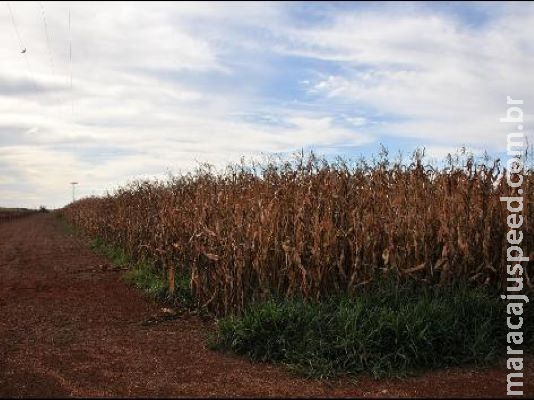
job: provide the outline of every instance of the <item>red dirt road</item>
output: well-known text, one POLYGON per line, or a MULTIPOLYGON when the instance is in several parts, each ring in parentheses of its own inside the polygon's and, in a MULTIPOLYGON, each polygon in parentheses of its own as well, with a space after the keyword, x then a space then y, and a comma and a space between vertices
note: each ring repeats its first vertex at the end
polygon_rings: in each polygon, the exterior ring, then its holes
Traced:
MULTIPOLYGON (((121 282, 120 272, 102 269, 108 264, 106 260, 94 254, 82 240, 71 235, 53 215, 40 214, 0 224, 0 397, 55 396, 164 396, 169 397, 192 396, 341 396, 364 397, 433 396, 463 396, 504 397, 506 393, 506 369, 502 367, 483 370, 458 369, 436 372, 413 378, 376 381, 368 377, 360 377, 357 382, 344 381, 324 383, 291 375, 283 367, 251 363, 244 359, 207 350, 204 339, 213 325, 193 316, 146 326, 141 323, 158 312, 159 307, 145 298, 141 292, 121 282)), ((527 397, 534 397, 534 379, 528 380, 528 372, 534 369, 531 357, 526 367, 524 392, 527 397)))

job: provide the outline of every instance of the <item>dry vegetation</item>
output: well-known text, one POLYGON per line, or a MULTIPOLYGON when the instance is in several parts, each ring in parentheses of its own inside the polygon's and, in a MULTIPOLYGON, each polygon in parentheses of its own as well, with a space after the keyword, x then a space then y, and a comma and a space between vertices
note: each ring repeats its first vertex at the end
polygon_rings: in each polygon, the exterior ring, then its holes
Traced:
MULTIPOLYGON (((122 248, 135 259, 153 260, 160 272, 168 276, 171 290, 174 286, 174 275, 189 276, 193 298, 198 306, 222 314, 241 311, 249 302, 276 297, 300 296, 316 300, 335 293, 352 293, 388 271, 398 278, 414 277, 424 285, 446 285, 461 281, 503 288, 506 284, 506 203, 499 201, 499 196, 510 196, 510 187, 500 177, 504 171, 501 163, 485 160, 478 162, 466 155, 450 157, 439 167, 424 164, 421 152, 417 151, 408 163, 388 161, 387 152, 383 149, 378 159, 369 164, 362 160, 350 164, 342 160, 328 162, 313 155, 297 157, 290 162, 274 161, 229 166, 223 173, 216 173, 210 166, 202 166, 194 173, 171 178, 167 181, 137 181, 103 198, 85 198, 70 205, 61 211, 69 221, 92 235, 122 248)), ((533 209, 525 202, 523 232, 523 248, 534 248, 533 209)), ((526 174, 522 188, 526 199, 534 196, 534 179, 530 169, 526 174)), ((532 288, 532 271, 526 270, 526 287, 532 288)))
POLYGON ((0 223, 12 221, 22 217, 28 216, 33 214, 37 212, 37 210, 35 210, 24 208, 4 208, 0 207, 0 223))

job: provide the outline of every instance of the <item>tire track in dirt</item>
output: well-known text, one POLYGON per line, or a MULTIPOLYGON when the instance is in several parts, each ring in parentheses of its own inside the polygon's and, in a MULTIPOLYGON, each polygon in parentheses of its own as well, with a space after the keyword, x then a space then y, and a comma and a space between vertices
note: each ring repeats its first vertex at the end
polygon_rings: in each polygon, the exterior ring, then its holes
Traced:
MULTIPOLYGON (((357 382, 345 380, 327 383, 296 377, 281 367, 268 364, 254 364, 242 358, 211 351, 206 348, 205 340, 213 324, 190 315, 174 320, 149 326, 140 324, 159 310, 158 305, 147 300, 142 293, 122 283, 120 272, 99 268, 108 262, 93 253, 82 239, 72 236, 52 214, 38 214, 0 225, 0 397, 41 396, 204 396, 352 396, 372 397, 399 396, 468 396, 501 397, 506 394, 506 369, 501 367, 478 371, 458 369, 430 373, 420 377, 376 381, 368 377, 360 377, 357 382)), ((533 396, 533 385, 525 375, 525 394, 533 396)), ((534 367, 530 358, 526 371, 534 367)))

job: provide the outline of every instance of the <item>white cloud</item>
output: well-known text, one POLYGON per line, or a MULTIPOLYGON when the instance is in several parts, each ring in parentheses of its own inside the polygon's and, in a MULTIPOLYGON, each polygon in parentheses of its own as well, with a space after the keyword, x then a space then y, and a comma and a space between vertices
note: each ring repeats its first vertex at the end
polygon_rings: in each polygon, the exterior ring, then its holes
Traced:
MULTIPOLYGON (((521 98, 528 104, 534 104, 534 96, 530 88, 534 86, 534 76, 528 72, 534 69, 534 47, 529 43, 534 34, 534 9, 530 4, 522 7, 511 7, 508 13, 496 15, 491 23, 477 29, 465 27, 458 21, 444 15, 415 12, 410 15, 393 16, 387 13, 365 13, 358 15, 339 15, 331 26, 294 31, 293 36, 299 44, 292 51, 307 51, 308 55, 327 60, 341 60, 348 66, 343 74, 326 76, 318 80, 311 89, 311 93, 321 93, 330 98, 338 98, 353 101, 355 105, 370 107, 392 117, 393 122, 382 124, 376 133, 404 137, 410 137, 444 144, 449 143, 474 145, 483 143, 490 151, 502 150, 506 129, 498 120, 506 111, 506 96, 521 98)), ((530 114, 525 116, 527 126, 534 121, 530 114)))
MULTIPOLYGON (((434 156, 464 144, 500 151, 507 128, 497 122, 506 110, 505 95, 523 98, 526 105, 534 104, 532 68, 534 64, 533 27, 533 7, 501 7, 488 24, 470 28, 457 19, 412 5, 410 13, 383 9, 347 11, 325 10, 325 22, 301 24, 306 15, 290 13, 291 5, 280 3, 217 4, 213 3, 44 3, 51 48, 49 52, 39 3, 11 3, 11 7, 25 48, 30 70, 22 53, 6 6, 0 9, 0 80, 0 205, 59 206, 70 200, 70 181, 79 180, 79 195, 98 194, 137 176, 154 176, 195 166, 197 161, 208 161, 218 165, 261 153, 282 152, 311 147, 335 154, 336 149, 368 145, 385 137, 420 140, 434 156), (71 12, 73 86, 70 90, 69 38, 68 21, 69 8, 71 12), (300 92, 287 94, 293 82, 300 92), (247 66, 255 70, 252 79, 247 66)), ((526 127, 533 116, 526 112, 526 127)))

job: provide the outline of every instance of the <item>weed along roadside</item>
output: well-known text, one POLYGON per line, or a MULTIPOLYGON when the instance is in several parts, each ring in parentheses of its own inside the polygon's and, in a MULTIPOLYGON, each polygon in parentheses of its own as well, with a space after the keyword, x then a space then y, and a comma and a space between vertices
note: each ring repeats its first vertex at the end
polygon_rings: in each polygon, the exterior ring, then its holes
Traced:
MULTIPOLYGON (((201 169, 196 174, 174 177, 167 182, 137 181, 107 197, 82 199, 59 211, 66 221, 93 238, 93 248, 120 266, 128 267, 124 279, 161 303, 209 315, 218 323, 208 343, 211 349, 238 353, 256 361, 280 363, 308 377, 331 378, 347 375, 366 374, 377 378, 408 375, 455 366, 484 366, 498 363, 506 354, 506 330, 501 317, 506 311, 500 297, 507 278, 499 273, 506 244, 506 210, 498 199, 510 190, 497 178, 503 169, 498 161, 487 164, 466 154, 448 159, 445 167, 423 165, 421 153, 415 152, 411 164, 390 163, 385 152, 373 163, 328 162, 311 156, 280 164, 229 166, 223 174, 201 169)), ((530 302, 525 308, 527 352, 534 351, 533 307, 530 302)), ((524 189, 532 194, 534 189, 531 169, 525 174, 524 189)), ((534 226, 526 224, 525 242, 532 246, 534 226)), ((532 291, 531 271, 526 266, 525 287, 532 291)), ((531 207, 523 212, 532 215, 531 207)))
MULTIPOLYGON (((377 377, 405 376, 432 369, 464 365, 488 366, 502 358, 507 349, 498 341, 506 338, 506 332, 498 320, 505 308, 495 297, 495 293, 459 287, 452 290, 423 292, 409 285, 397 288, 388 283, 381 283, 368 292, 349 298, 333 298, 319 302, 298 300, 272 301, 252 306, 240 317, 227 317, 220 322, 218 331, 213 343, 213 348, 229 350, 246 355, 255 360, 281 362, 311 377, 329 378, 349 374, 367 373, 377 377)), ((532 324, 528 329, 531 335, 533 331, 532 324)), ((532 306, 527 313, 532 315, 532 306)))
POLYGON ((125 271, 124 276, 124 281, 140 289, 150 298, 167 305, 176 305, 188 309, 191 307, 192 303, 189 286, 189 278, 182 276, 178 277, 174 276, 172 283, 164 276, 158 273, 153 261, 148 260, 140 261, 134 261, 124 250, 96 238, 91 241, 91 248, 98 253, 106 257, 116 266, 125 271))

